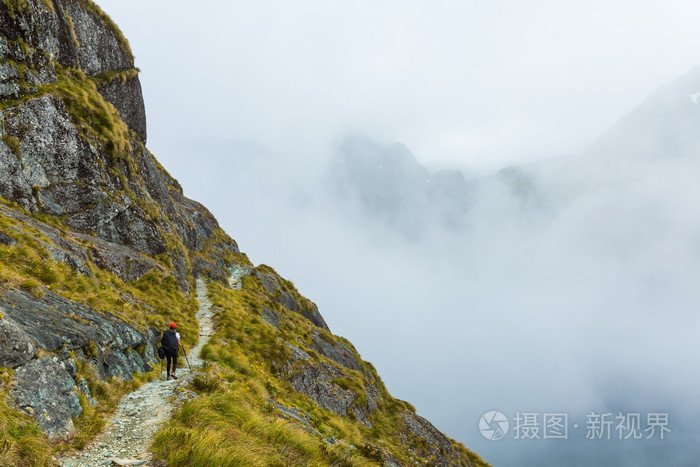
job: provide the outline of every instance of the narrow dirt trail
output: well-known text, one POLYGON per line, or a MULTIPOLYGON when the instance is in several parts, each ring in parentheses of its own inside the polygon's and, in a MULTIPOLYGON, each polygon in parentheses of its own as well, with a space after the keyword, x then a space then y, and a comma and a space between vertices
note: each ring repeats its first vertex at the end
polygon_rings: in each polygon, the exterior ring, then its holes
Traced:
POLYGON ((213 333, 213 321, 210 301, 207 296, 206 285, 202 279, 197 279, 197 288, 199 309, 196 315, 199 323, 199 343, 187 353, 192 370, 188 369, 184 354, 180 352, 177 372, 180 379, 167 381, 159 380, 147 383, 137 390, 123 397, 114 416, 109 422, 104 432, 82 451, 76 455, 59 459, 59 465, 63 467, 87 467, 116 465, 139 466, 148 464, 152 461, 150 448, 154 435, 172 415, 176 407, 185 400, 195 395, 184 387, 194 378, 197 368, 202 366, 201 350, 213 333))

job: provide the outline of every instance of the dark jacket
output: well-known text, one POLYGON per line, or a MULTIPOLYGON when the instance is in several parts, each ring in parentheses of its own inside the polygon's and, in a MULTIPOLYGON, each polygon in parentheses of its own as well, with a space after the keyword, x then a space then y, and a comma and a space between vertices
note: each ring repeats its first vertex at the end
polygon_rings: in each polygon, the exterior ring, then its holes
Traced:
POLYGON ((161 343, 166 350, 167 355, 174 356, 178 354, 179 345, 178 340, 176 335, 176 331, 169 329, 163 333, 161 343))

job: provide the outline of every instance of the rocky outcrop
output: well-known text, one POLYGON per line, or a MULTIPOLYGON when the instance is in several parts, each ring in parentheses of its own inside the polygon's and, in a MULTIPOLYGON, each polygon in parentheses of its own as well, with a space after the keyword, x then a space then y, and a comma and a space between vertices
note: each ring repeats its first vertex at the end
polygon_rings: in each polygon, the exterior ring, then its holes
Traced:
POLYGON ((367 427, 371 428, 370 416, 377 410, 377 401, 380 396, 376 388, 371 385, 364 389, 363 394, 359 394, 344 384, 347 377, 344 371, 323 361, 314 360, 307 352, 287 343, 288 347, 291 351, 292 357, 288 365, 281 370, 281 375, 287 379, 295 390, 307 395, 310 399, 321 407, 342 416, 350 415, 367 427))
MULTIPOLYGON (((20 329, 19 337, 26 336, 35 351, 54 352, 63 352, 64 359, 68 357, 67 352, 74 351, 91 359, 102 373, 114 373, 109 368, 109 358, 104 359, 117 351, 122 352, 149 344, 150 331, 138 331, 122 319, 107 312, 96 312, 90 308, 49 292, 38 298, 28 292, 12 289, 0 292, 0 308, 8 329, 20 329), (93 342, 97 348, 92 347, 93 342)), ((21 345, 18 350, 6 353, 5 359, 21 362, 24 351, 21 345)), ((146 365, 142 360, 140 365, 132 365, 131 371, 144 371, 146 365)), ((130 375, 120 375, 130 379, 130 375)))
POLYGON ((104 84, 99 85, 97 89, 107 102, 111 103, 119 113, 122 119, 128 126, 132 130, 137 134, 145 144, 147 140, 147 130, 145 109, 145 105, 142 98, 142 90, 140 82, 137 76, 132 77, 118 77, 104 84))
POLYGON ((2 65, 0 75, 0 98, 17 98, 24 94, 35 92, 39 86, 56 81, 56 75, 52 60, 63 66, 77 66, 76 45, 72 38, 65 14, 62 9, 51 11, 39 0, 28 0, 20 6, 20 2, 16 2, 14 7, 4 3, 0 8, 0 56, 2 65))
MULTIPOLYGON (((0 172, 8 174, 0 180, 0 196, 13 200, 31 212, 42 212, 64 218, 67 225, 81 232, 91 233, 108 242, 125 246, 142 254, 154 255, 168 252, 181 285, 186 288, 187 264, 184 248, 201 252, 210 242, 215 232, 220 230, 217 220, 201 205, 184 197, 175 181, 171 179, 142 145, 135 145, 132 156, 136 164, 119 163, 116 170, 97 148, 84 140, 77 130, 61 101, 49 95, 0 111, 0 122, 3 126, 3 137, 17 140, 17 152, 13 151, 6 142, 0 141, 0 172), (168 242, 167 237, 176 234, 182 244, 168 242)), ((238 252, 237 244, 224 235, 212 248, 209 264, 199 267, 199 273, 224 281, 227 276, 226 268, 231 265, 229 257, 238 252)))
POLYGON ((158 254, 166 251, 165 241, 155 222, 127 193, 122 179, 110 171, 110 166, 97 148, 90 144, 81 136, 62 102, 54 96, 49 95, 3 110, 0 115, 4 138, 15 138, 19 148, 15 153, 4 143, 0 143, 0 170, 12 175, 4 179, 0 185, 0 195, 17 202, 31 212, 41 211, 51 215, 64 217, 66 224, 82 232, 92 232, 105 240, 130 246, 138 251, 150 254, 158 254))
MULTIPOLYGON (((86 76, 95 76, 134 69, 133 57, 128 44, 112 21, 92 2, 84 0, 56 0, 49 3, 42 0, 26 0, 3 5, 0 9, 0 89, 0 98, 17 98, 25 94, 36 92, 39 86, 53 83, 57 80, 58 68, 73 68, 81 70, 86 76)), ((100 88, 107 101, 114 103, 126 123, 146 142, 145 113, 139 80, 136 76, 128 80, 116 80, 100 88)))
MULTIPOLYGON (((233 256, 239 253, 236 243, 225 235, 208 209, 184 196, 178 183, 165 171, 145 147, 147 129, 141 87, 128 44, 110 19, 90 0, 27 0, 0 3, 0 196, 21 207, 0 203, 0 214, 11 221, 3 223, 0 245, 30 242, 58 262, 65 264, 82 275, 93 277, 97 267, 107 270, 126 282, 139 279, 154 269, 173 275, 182 289, 189 293, 189 279, 193 273, 225 281, 233 256), (44 222, 46 215, 60 218, 62 222, 44 222)), ((72 436, 72 418, 80 413, 79 392, 94 402, 77 370, 80 361, 93 367, 97 377, 130 379, 133 372, 150 370, 158 335, 149 329, 136 329, 118 316, 94 310, 42 289, 38 295, 4 287, 0 291, 0 366, 14 369, 12 397, 17 405, 35 418, 52 439, 72 436), (41 381, 42 391, 32 391, 36 381, 41 381)))
POLYGON ((455 450, 451 440, 438 430, 427 420, 413 413, 406 412, 402 415, 402 419, 406 427, 403 437, 406 444, 410 444, 417 439, 423 440, 420 454, 422 458, 431 459, 431 465, 448 467, 453 466, 467 466, 460 453, 455 450))
POLYGON ((325 340, 316 332, 312 337, 316 350, 322 355, 347 368, 362 371, 361 366, 355 358, 353 351, 343 344, 339 342, 331 343, 325 340))
POLYGON ((273 310, 263 304, 262 309, 261 316, 265 322, 269 324, 279 330, 280 324, 280 318, 278 314, 273 310))
MULTIPOLYGON (((30 237, 43 246, 56 261, 63 263, 72 268, 82 275, 92 277, 92 273, 88 265, 90 261, 99 267, 116 275, 124 281, 136 280, 152 270, 160 267, 154 260, 130 248, 116 243, 108 242, 99 238, 79 233, 62 231, 37 220, 16 210, 0 205, 0 214, 17 221, 31 229, 15 229, 15 235, 30 237), (31 230, 37 231, 40 235, 33 234, 31 230)), ((8 236, 11 242, 17 242, 13 238, 8 236)))
MULTIPOLYGON (((87 76, 94 76, 111 71, 123 71, 133 68, 134 64, 133 58, 127 42, 122 37, 117 28, 99 8, 91 2, 77 0, 57 0, 58 4, 70 19, 71 26, 78 66, 87 76)), ((137 98, 141 99, 140 93, 137 98)))
POLYGON ((24 291, 9 290, 0 292, 0 366, 14 369, 13 389, 9 392, 17 406, 33 417, 53 440, 70 438, 74 432, 72 418, 82 413, 78 397, 80 391, 93 403, 84 380, 77 382, 76 358, 92 366, 101 378, 117 377, 130 380, 133 372, 149 371, 155 359, 156 332, 152 330, 139 331, 118 317, 107 313, 99 313, 87 307, 48 292, 40 299, 24 291))
POLYGON ((32 359, 36 353, 37 349, 32 339, 17 325, 13 322, 4 319, 0 319, 0 367, 15 368, 20 366, 32 359))
POLYGON ((320 313, 316 304, 301 296, 297 290, 287 281, 283 279, 269 267, 263 265, 252 270, 253 275, 259 280, 265 292, 272 302, 278 303, 290 311, 298 313, 320 328, 329 330, 328 326, 320 313))
MULTIPOLYGON (((206 259, 198 259, 199 273, 225 282, 232 255, 238 254, 237 244, 226 235, 214 236, 220 229, 216 220, 203 206, 183 196, 181 189, 145 148, 146 120, 140 84, 128 44, 114 24, 98 7, 88 0, 56 0, 51 4, 41 0, 30 0, 16 4, 21 6, 0 8, 0 126, 0 196, 16 202, 29 211, 61 217, 68 226, 111 243, 122 245, 145 255, 168 255, 179 284, 186 290, 190 267, 189 253, 211 249, 206 259), (1 100, 6 98, 19 99, 10 106, 1 100)), ((143 262, 132 275, 139 275, 149 267, 143 262)), ((118 262, 106 259, 100 263, 113 266, 118 262)))
POLYGON ((69 373, 65 370, 65 365, 61 365, 56 357, 43 356, 17 369, 14 374, 15 386, 11 393, 17 405, 36 420, 41 428, 54 440, 70 439, 75 433, 72 417, 77 417, 82 413, 76 383, 69 373))
MULTIPOLYGON (((284 342, 289 351, 289 361, 279 369, 280 375, 289 381, 295 390, 306 395, 319 406, 342 416, 353 418, 368 428, 372 428, 372 416, 379 408, 380 403, 388 403, 400 407, 397 412, 399 423, 403 426, 397 426, 401 442, 418 458, 428 460, 430 465, 443 466, 467 466, 463 452, 459 451, 454 442, 438 430, 427 420, 411 411, 405 410, 406 404, 384 399, 375 385, 370 372, 364 372, 357 355, 353 350, 336 340, 325 339, 322 332, 314 332, 311 336, 316 352, 339 365, 334 365, 316 355, 312 351, 284 342), (360 376, 361 383, 354 376, 360 376)), ((400 465, 393 461, 391 456, 376 446, 365 445, 360 448, 365 455, 384 462, 388 465, 400 465)))

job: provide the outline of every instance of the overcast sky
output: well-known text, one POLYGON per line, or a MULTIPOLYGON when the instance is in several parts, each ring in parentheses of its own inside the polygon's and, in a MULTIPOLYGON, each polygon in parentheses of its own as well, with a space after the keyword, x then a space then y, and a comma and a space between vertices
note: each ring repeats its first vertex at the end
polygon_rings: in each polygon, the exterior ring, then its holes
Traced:
POLYGON ((578 152, 656 88, 698 64, 700 3, 682 0, 492 1, 374 1, 302 0, 293 2, 213 0, 196 4, 184 1, 106 0, 99 2, 128 36, 142 74, 148 115, 150 147, 162 160, 168 157, 163 149, 171 140, 214 136, 259 141, 281 152, 318 151, 348 131, 407 144, 424 163, 470 168, 494 168, 517 160, 578 152))
MULTIPOLYGON (((687 417, 700 411, 694 401, 700 382, 687 368, 700 366, 696 333, 700 266, 697 256, 699 190, 694 176, 700 169, 694 160, 622 162, 618 166, 559 163, 537 181, 544 200, 556 210, 521 209, 520 200, 495 183, 487 187, 470 213, 474 229, 460 237, 435 228, 419 241, 406 241, 357 211, 339 207, 324 187, 329 161, 346 135, 363 135, 382 143, 403 142, 428 169, 461 168, 468 176, 492 173, 505 166, 580 152, 656 90, 700 63, 700 3, 685 1, 386 1, 208 2, 105 0, 99 2, 129 38, 144 85, 150 150, 182 184, 187 195, 206 204, 254 262, 271 264, 317 304, 334 332, 349 338, 367 360, 374 362, 392 393, 415 403, 422 415, 499 466, 584 465, 593 453, 590 444, 490 444, 478 435, 477 420, 485 410, 586 412, 596 410, 667 410, 687 417)), ((687 454, 687 438, 698 431, 697 420, 684 432, 678 419, 675 440, 660 447, 653 443, 619 457, 600 454, 596 466, 641 466, 651 453, 687 454)), ((699 108, 690 105, 683 87, 672 101, 695 119, 699 108)), ((635 132, 617 135, 623 149, 627 138, 638 140, 635 132)), ((607 445, 594 444, 596 451, 616 450, 607 445)))

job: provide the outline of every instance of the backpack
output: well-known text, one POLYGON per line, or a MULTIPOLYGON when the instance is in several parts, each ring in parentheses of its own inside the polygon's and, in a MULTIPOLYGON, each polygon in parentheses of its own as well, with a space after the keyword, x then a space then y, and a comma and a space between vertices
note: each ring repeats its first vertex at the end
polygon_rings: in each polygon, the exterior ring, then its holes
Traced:
POLYGON ((161 345, 158 349, 158 357, 161 359, 165 359, 166 355, 166 348, 161 345))
POLYGON ((178 338, 177 340, 176 332, 172 330, 168 330, 163 333, 163 337, 161 341, 165 350, 167 354, 172 355, 177 355, 179 347, 178 338))

